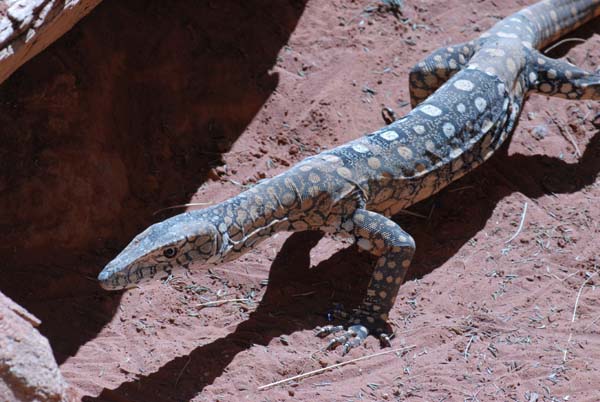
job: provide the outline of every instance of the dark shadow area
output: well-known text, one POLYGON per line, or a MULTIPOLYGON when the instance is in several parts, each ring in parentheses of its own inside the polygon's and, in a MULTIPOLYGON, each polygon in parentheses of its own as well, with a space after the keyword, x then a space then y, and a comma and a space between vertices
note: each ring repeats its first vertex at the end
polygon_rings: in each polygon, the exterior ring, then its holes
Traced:
POLYGON ((569 39, 576 38, 582 40, 588 40, 595 34, 600 34, 600 18, 596 18, 573 31, 567 35, 564 36, 554 43, 545 48, 540 51, 549 57, 556 58, 561 58, 566 56, 571 49, 579 44, 578 40, 574 41, 569 39))
MULTIPOLYGON (((124 401, 139 402, 151 399, 158 402, 189 400, 221 375, 238 353, 248 349, 254 344, 267 345, 272 339, 298 331, 326 324, 326 307, 341 302, 347 310, 356 307, 365 295, 371 269, 371 259, 367 254, 358 252, 355 246, 345 249, 310 270, 309 252, 323 236, 317 232, 295 233, 288 238, 271 267, 268 288, 257 309, 229 335, 197 348, 187 355, 172 360, 157 371, 136 381, 124 383, 115 390, 106 390, 96 398, 86 397, 84 401, 109 402, 124 401), (292 296, 315 290, 309 297, 296 297, 292 296)), ((410 210, 426 215, 433 211, 428 219, 400 216, 395 219, 413 235, 417 244, 417 250, 408 280, 418 278, 436 269, 457 253, 462 246, 485 226, 498 202, 516 190, 533 199, 551 193, 573 193, 593 183, 600 172, 600 131, 595 134, 578 163, 569 164, 557 158, 542 156, 506 155, 507 145, 486 164, 449 187, 436 196, 417 205, 410 210)), ((315 351, 327 342, 315 338, 315 351)), ((406 297, 401 291, 397 304, 406 297)))
POLYGON ((110 320, 120 298, 101 291, 94 279, 101 267, 137 233, 158 218, 151 214, 162 207, 188 202, 213 167, 221 164, 221 154, 230 148, 277 86, 278 76, 269 72, 303 12, 305 1, 221 0, 217 1, 105 0, 87 18, 43 53, 34 58, 0 86, 0 258, 0 290, 41 319, 41 332, 49 339, 59 364, 72 355, 110 320))

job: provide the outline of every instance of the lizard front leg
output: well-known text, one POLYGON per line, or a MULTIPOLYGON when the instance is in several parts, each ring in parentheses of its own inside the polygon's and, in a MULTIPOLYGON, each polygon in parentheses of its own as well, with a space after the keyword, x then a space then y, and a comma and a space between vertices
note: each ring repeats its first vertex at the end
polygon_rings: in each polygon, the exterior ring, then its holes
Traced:
POLYGON ((411 100, 411 106, 414 108, 434 92, 450 78, 467 64, 475 50, 475 46, 470 43, 462 43, 448 47, 440 48, 415 65, 411 70, 409 74, 409 88, 411 100))
POLYGON ((407 233, 396 223, 382 215, 363 209, 357 209, 352 217, 353 231, 358 247, 376 256, 377 260, 365 297, 359 307, 350 315, 346 326, 335 326, 331 325, 321 328, 317 328, 317 335, 322 336, 343 332, 331 340, 327 347, 331 350, 342 343, 344 355, 350 349, 359 345, 370 334, 379 337, 383 344, 390 345, 390 337, 386 332, 388 327, 387 320, 389 312, 395 302, 400 286, 403 281, 415 250, 415 243, 411 236, 407 233))

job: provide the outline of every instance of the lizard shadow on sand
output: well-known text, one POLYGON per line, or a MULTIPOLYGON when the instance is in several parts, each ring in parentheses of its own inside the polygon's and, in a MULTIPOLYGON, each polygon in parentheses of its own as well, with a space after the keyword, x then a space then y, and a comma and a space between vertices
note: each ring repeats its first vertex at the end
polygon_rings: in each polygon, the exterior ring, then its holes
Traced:
POLYGON ((42 320, 40 332, 48 338, 59 364, 77 352, 79 347, 95 337, 114 314, 121 298, 102 291, 94 279, 100 269, 135 234, 159 218, 152 214, 161 207, 185 203, 208 178, 212 168, 223 164, 221 157, 241 135, 278 85, 279 75, 271 70, 303 13, 306 0, 268 2, 261 0, 178 1, 148 0, 105 0, 67 34, 24 66, 0 86, 0 256, 0 290, 42 320))
MULTIPOLYGON (((115 390, 104 390, 97 398, 85 397, 84 401, 142 401, 151 399, 156 401, 188 400, 221 375, 237 354, 250 348, 253 344, 268 345, 274 338, 326 324, 325 313, 333 301, 343 303, 348 310, 357 306, 365 294, 371 268, 371 259, 364 253, 359 253, 355 247, 349 247, 334 254, 314 267, 310 267, 310 251, 322 237, 321 232, 302 232, 291 235, 284 244, 271 267, 268 287, 256 310, 229 335, 197 348, 187 355, 173 359, 155 372, 131 382, 124 383, 115 390), (298 296, 309 293, 308 297, 298 296)), ((558 158, 539 155, 531 156, 507 154, 508 146, 503 147, 490 161, 430 199, 423 202, 410 209, 427 213, 435 203, 434 214, 427 220, 405 215, 398 216, 394 219, 412 234, 417 244, 417 250, 408 280, 418 278, 436 269, 457 253, 463 245, 485 226, 498 202, 514 192, 520 192, 532 199, 551 193, 574 193, 593 183, 600 172, 600 130, 594 134, 578 163, 569 164, 558 158)), ((326 342, 315 338, 315 351, 326 342)))
MULTIPOLYGON (((114 390, 105 389, 98 397, 84 397, 85 402, 147 401, 178 401, 191 399, 222 374, 238 353, 248 350, 253 344, 268 345, 273 339, 302 330, 326 324, 326 312, 333 302, 342 303, 347 310, 357 306, 364 296, 371 271, 371 258, 353 246, 338 252, 311 268, 310 251, 324 236, 319 232, 303 232, 293 234, 288 238, 271 266, 268 287, 256 310, 230 334, 198 347, 186 355, 171 360, 155 372, 124 383, 114 390)), ((569 164, 558 158, 540 155, 528 156, 517 154, 508 156, 508 143, 482 166, 434 196, 410 208, 426 216, 433 212, 427 220, 408 215, 400 215, 393 218, 416 239, 417 249, 407 280, 420 278, 441 266, 481 230, 489 219, 499 201, 515 192, 519 192, 532 199, 548 194, 573 193, 593 183, 600 172, 600 130, 592 137, 578 163, 569 164)), ((600 26, 591 22, 571 33, 570 37, 587 38, 600 31, 600 26)), ((549 52, 551 57, 563 57, 574 44, 566 43, 549 52)), ((315 338, 315 351, 327 342, 315 338)))

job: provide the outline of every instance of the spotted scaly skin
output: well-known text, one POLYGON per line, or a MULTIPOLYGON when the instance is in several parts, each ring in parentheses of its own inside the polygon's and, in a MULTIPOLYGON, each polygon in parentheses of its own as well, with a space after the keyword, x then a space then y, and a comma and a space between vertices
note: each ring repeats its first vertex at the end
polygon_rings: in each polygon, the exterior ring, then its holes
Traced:
POLYGON ((346 324, 317 329, 319 335, 337 334, 329 344, 330 349, 342 343, 344 352, 358 345, 370 334, 377 336, 385 343, 389 343, 387 319, 416 248, 413 238, 389 218, 403 209, 437 192, 487 160, 512 133, 528 90, 570 99, 600 99, 600 75, 584 71, 564 61, 551 59, 536 51, 600 14, 600 0, 551 0, 538 3, 507 17, 473 41, 440 49, 415 66, 410 73, 410 90, 413 109, 409 114, 380 130, 334 149, 308 158, 284 173, 258 184, 246 192, 207 209, 187 212, 153 225, 134 239, 99 275, 100 282, 105 289, 123 289, 186 267, 193 262, 219 264, 236 258, 277 231, 320 230, 354 237, 358 246, 376 257, 375 268, 364 299, 358 309, 351 313, 346 324))

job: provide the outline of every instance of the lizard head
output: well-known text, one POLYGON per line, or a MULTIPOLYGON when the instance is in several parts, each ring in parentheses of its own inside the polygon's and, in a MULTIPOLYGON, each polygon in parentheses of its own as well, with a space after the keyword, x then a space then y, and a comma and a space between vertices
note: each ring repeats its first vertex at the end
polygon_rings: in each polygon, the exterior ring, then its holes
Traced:
POLYGON ((101 286, 108 290, 116 290, 134 287, 143 282, 149 281, 155 277, 160 278, 164 277, 175 271, 185 269, 192 262, 209 262, 220 259, 221 234, 202 211, 193 211, 178 215, 153 225, 135 237, 123 251, 105 266, 98 276, 101 286))

